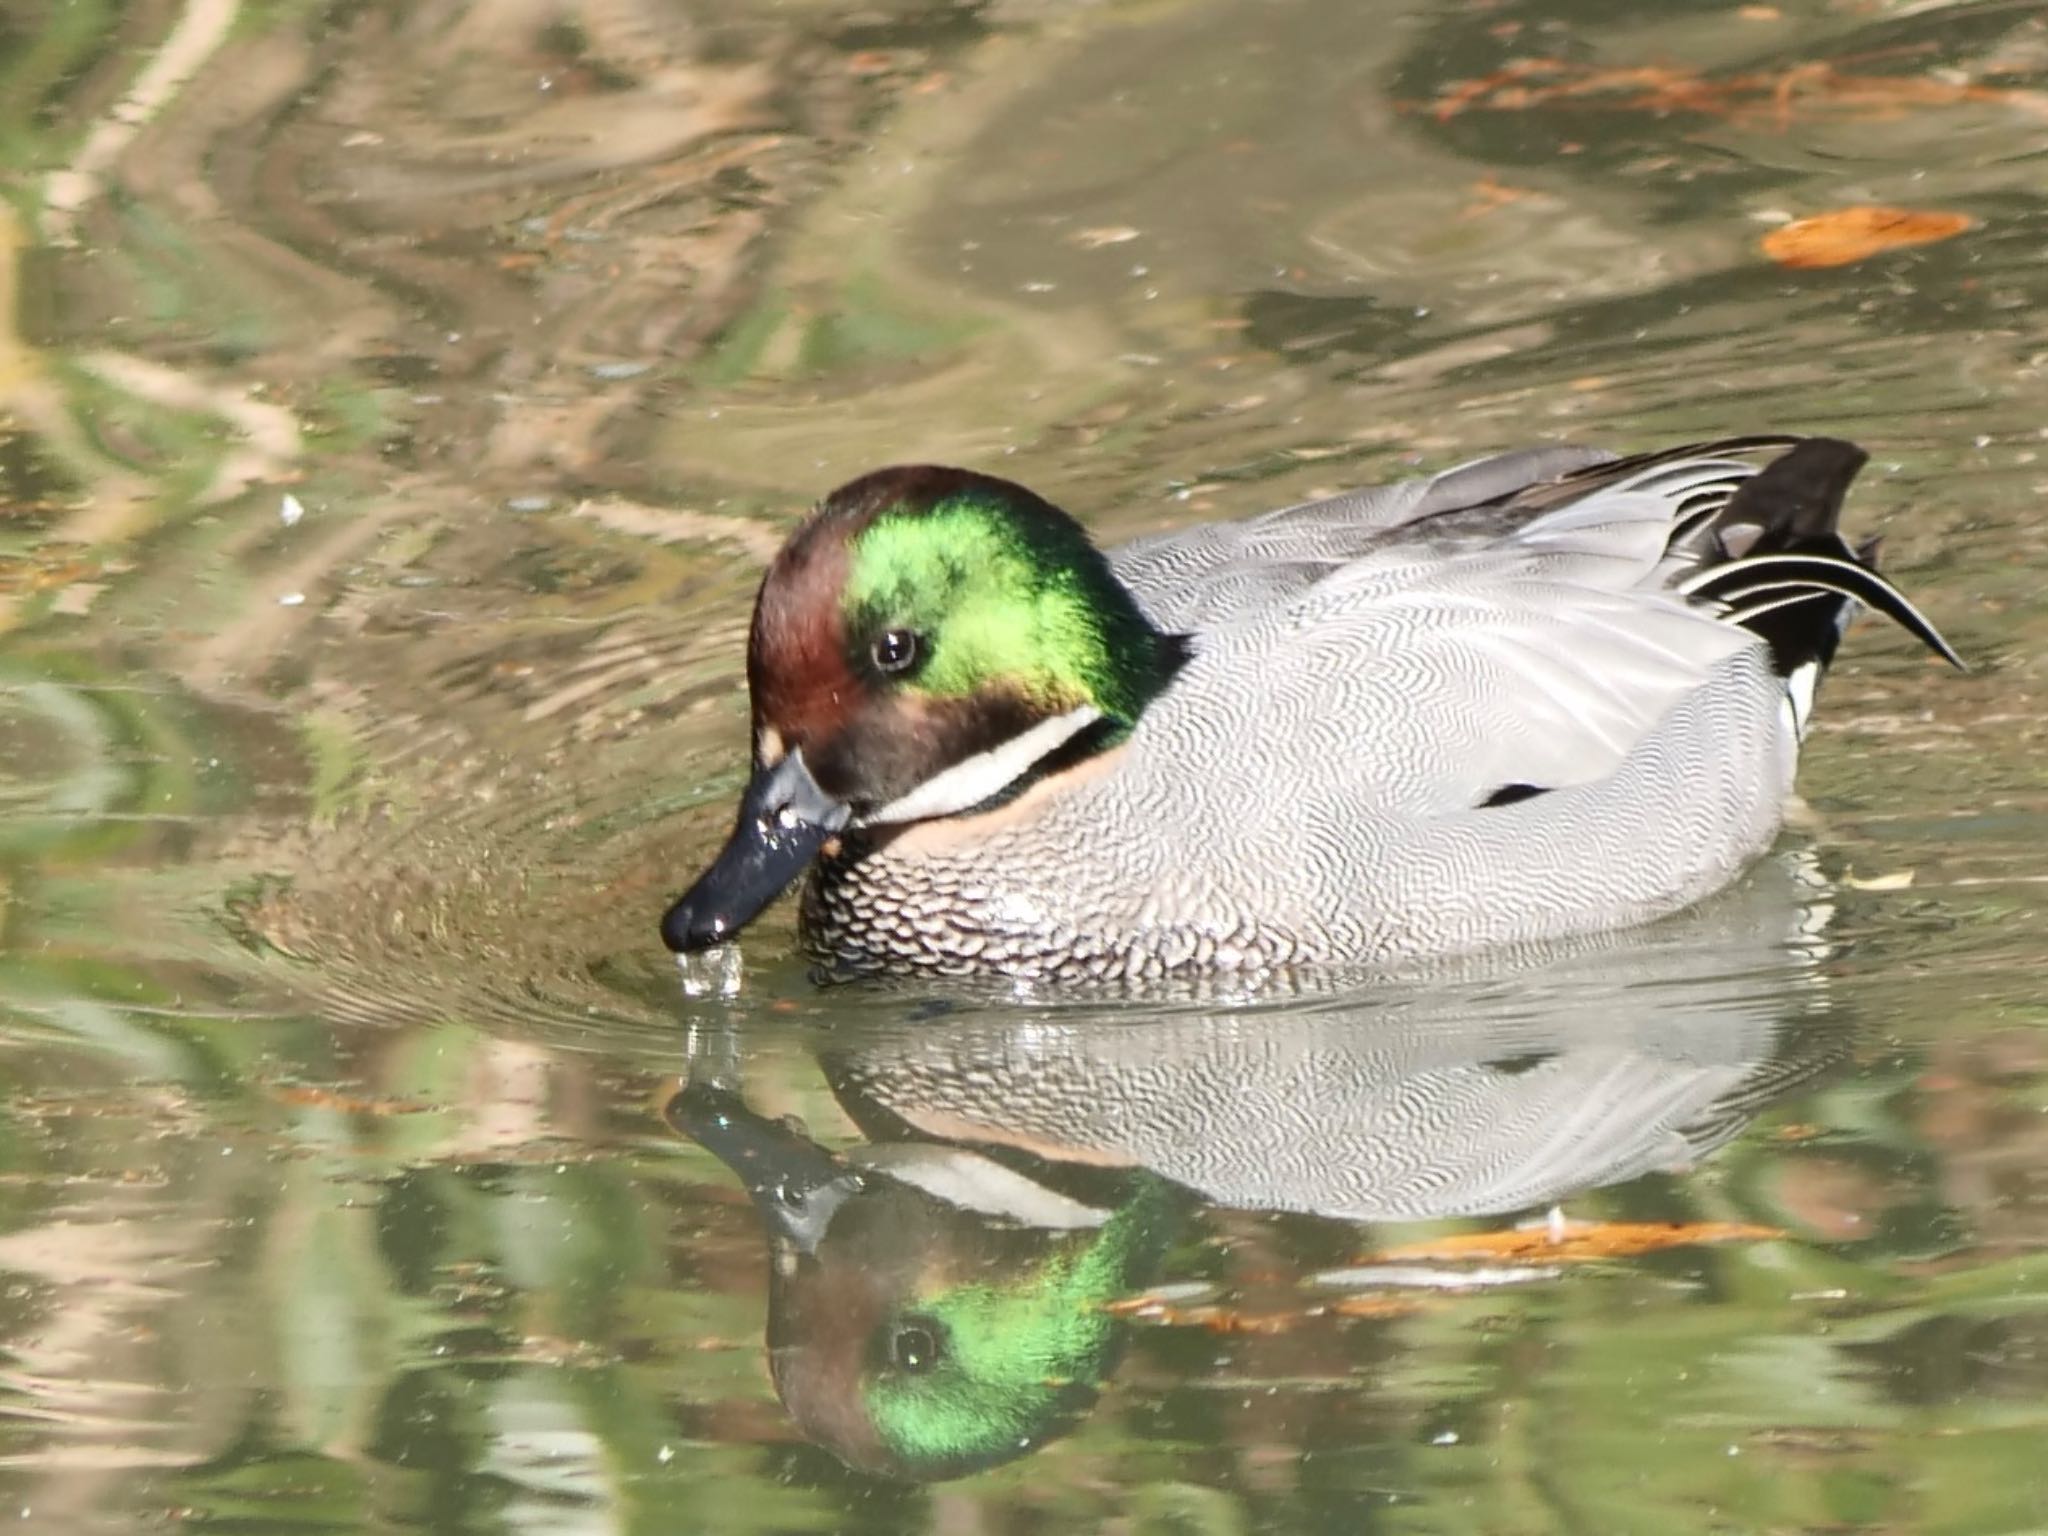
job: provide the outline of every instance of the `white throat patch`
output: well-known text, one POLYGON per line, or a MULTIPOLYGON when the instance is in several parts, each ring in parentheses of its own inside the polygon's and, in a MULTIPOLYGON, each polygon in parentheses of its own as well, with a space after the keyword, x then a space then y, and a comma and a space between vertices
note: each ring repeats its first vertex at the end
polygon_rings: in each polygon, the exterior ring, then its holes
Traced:
POLYGON ((959 813, 982 803, 1018 778, 1034 764, 1101 718, 1100 711, 1086 704, 1057 717, 1049 718, 988 750, 953 765, 911 789, 895 801, 860 820, 866 826, 917 821, 959 813))

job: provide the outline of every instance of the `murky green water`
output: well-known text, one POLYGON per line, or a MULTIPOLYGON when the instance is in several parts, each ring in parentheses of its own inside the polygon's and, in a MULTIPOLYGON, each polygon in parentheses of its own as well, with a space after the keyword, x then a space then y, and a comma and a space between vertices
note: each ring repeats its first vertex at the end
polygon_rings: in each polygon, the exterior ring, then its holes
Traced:
POLYGON ((2048 513, 2048 24, 2034 4, 1157 1, 701 6, 643 1, 3 0, 0 15, 0 1517, 48 1531, 2027 1531, 2048 1529, 2048 770, 2042 767, 2048 513), (1802 781, 1814 814, 1755 879, 1694 915, 1551 962, 1357 990, 1100 1005, 809 985, 780 916, 751 937, 739 996, 686 998, 653 935, 661 906, 723 832, 744 756, 743 623, 759 565, 810 499, 864 467, 911 457, 965 462, 1027 480, 1111 536, 1264 506, 1544 437, 1634 447, 1759 428, 1839 432, 1875 451, 1852 515, 1977 668, 1953 679, 1872 625, 1844 653, 1802 781), (1403 1256, 1419 1239, 1508 1229, 1557 1205, 1567 1221, 1722 1222, 1776 1231, 1577 1264, 1538 1244, 1479 1264, 1403 1256), (1969 214, 1965 235, 1827 271, 1782 270, 1758 242, 1787 219, 1863 201, 1969 214))

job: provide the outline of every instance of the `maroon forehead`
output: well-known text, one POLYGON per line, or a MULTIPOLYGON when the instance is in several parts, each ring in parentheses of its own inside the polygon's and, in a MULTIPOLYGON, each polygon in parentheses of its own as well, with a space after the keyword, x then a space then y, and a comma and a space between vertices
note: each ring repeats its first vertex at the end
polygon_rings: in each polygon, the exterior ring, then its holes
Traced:
POLYGON ((827 521, 819 514, 801 528, 772 561, 758 594, 749 645, 749 680, 756 726, 772 726, 792 748, 831 737, 853 713, 860 685, 846 662, 846 639, 839 595, 843 591, 849 561, 848 530, 842 520, 827 521))
POLYGON ((756 725, 773 727, 792 748, 829 739, 847 724, 861 704, 866 685, 850 669, 842 603, 854 539, 884 511, 919 512, 972 489, 1026 495, 1021 489, 968 471, 929 465, 902 465, 874 471, 836 489, 791 537, 768 568, 758 595, 749 647, 749 681, 756 725))

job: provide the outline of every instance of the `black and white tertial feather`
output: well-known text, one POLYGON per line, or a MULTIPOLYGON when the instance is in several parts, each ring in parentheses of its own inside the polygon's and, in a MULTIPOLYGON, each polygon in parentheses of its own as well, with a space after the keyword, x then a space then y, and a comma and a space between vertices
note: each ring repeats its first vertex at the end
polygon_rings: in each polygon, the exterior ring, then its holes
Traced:
POLYGON ((1526 499, 1542 505, 1575 491, 1584 495, 1623 482, 1674 501, 1666 555, 1657 573, 1664 586, 1763 638, 1786 685, 1800 735, 1805 735, 1817 680, 1825 671, 1859 604, 1896 622, 1959 670, 1965 665, 1936 629, 1876 567, 1877 539, 1852 547, 1837 529, 1844 497, 1869 456, 1855 444, 1835 439, 1751 437, 1604 464, 1568 476, 1526 499), (1736 456, 1779 450, 1759 468, 1736 456))

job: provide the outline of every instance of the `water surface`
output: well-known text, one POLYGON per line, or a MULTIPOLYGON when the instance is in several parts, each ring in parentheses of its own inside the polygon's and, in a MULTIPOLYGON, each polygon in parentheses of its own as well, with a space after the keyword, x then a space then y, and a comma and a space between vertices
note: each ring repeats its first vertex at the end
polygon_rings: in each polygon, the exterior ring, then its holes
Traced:
POLYGON ((2025 4, 1145 3, 696 7, 623 0, 289 4, 14 0, 0 12, 0 1046, 0 1506, 28 1529, 571 1531, 2018 1531, 2048 1528, 2048 1046, 2044 739, 2048 26, 2025 4), (1762 428, 1852 435, 1874 451, 1851 518, 1974 665, 1956 679, 1874 624, 1844 650, 1802 775, 1809 811, 1756 879, 1676 923, 1511 971, 1118 1004, 811 986, 780 914, 750 936, 737 997, 687 997, 653 938, 658 911, 723 834, 745 755, 744 623, 758 569, 810 500, 889 460, 959 461, 1028 481, 1110 537, 1232 514, 1544 438, 1633 448, 1762 428), (1585 1263, 1387 1259, 1425 1236, 1508 1230, 1557 1204, 1565 1221, 1711 1222, 1776 1232, 1585 1263), (1824 271, 1785 271, 1758 244, 1788 219, 1867 201, 1968 214, 1963 236, 1824 271))

